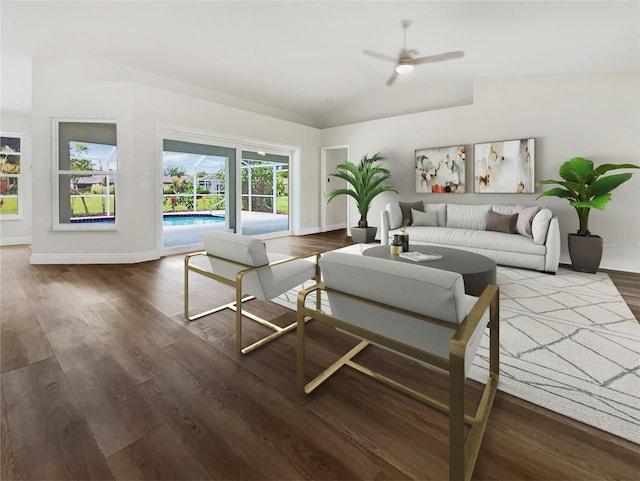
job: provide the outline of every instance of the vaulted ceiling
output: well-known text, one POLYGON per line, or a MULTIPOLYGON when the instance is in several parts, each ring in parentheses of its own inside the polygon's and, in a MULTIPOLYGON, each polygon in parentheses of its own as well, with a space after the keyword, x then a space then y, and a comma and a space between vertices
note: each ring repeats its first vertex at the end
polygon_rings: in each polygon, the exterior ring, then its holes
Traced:
POLYGON ((177 81, 210 93, 213 100, 318 127, 325 127, 471 102, 473 81, 488 77, 634 71, 640 70, 640 10, 638 1, 537 1, 533 2, 479 1, 308 1, 285 2, 267 1, 111 1, 40 2, 1 1, 2 110, 27 113, 30 108, 30 58, 66 55, 98 58, 177 81), (456 50, 465 50, 464 59, 421 65, 389 87, 385 83, 395 65, 362 54, 364 48, 397 57, 402 45, 402 19, 414 21, 407 33, 407 47, 416 49, 421 56, 456 50))

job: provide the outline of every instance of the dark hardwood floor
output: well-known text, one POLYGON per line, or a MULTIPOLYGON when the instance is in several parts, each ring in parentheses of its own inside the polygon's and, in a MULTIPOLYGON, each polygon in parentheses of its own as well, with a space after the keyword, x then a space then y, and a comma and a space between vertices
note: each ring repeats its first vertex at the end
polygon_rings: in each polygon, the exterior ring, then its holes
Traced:
MULTIPOLYGON (((222 312, 187 325, 183 318, 183 255, 132 265, 29 265, 29 247, 1 247, 1 476, 2 480, 181 479, 447 479, 447 417, 353 371, 344 370, 312 395, 305 398, 295 392, 295 334, 290 334, 243 358, 235 355, 233 313, 222 312), (206 335, 207 343, 194 334, 206 335)), ((473 479, 528 480, 572 479, 577 480, 640 479, 640 446, 499 392, 494 405, 473 479)), ((440 397, 445 395, 446 377, 429 373, 388 352, 373 348, 361 360, 440 397)), ((325 367, 350 340, 311 322, 307 350, 309 377, 325 367)), ((342 230, 327 234, 267 240, 268 250, 291 254, 330 250, 350 243, 342 230)), ((232 301, 232 289, 196 275, 192 279, 193 309, 232 301)), ((640 317, 640 275, 609 272, 636 317, 640 317)), ((293 313, 274 304, 252 300, 252 310, 277 322, 291 322, 293 313)), ((479 385, 469 381, 470 401, 478 401, 479 385)), ((247 336, 257 332, 247 324, 247 336)))

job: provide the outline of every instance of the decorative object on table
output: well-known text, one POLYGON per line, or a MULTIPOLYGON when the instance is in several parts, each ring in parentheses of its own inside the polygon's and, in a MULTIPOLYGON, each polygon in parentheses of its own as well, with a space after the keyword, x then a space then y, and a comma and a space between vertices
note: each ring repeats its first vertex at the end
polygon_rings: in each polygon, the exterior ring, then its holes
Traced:
POLYGON ((335 189, 327 195, 327 204, 338 195, 347 195, 355 198, 357 209, 361 216, 357 226, 351 228, 351 235, 354 242, 363 243, 372 242, 375 238, 377 227, 368 227, 367 216, 372 200, 378 195, 384 192, 399 192, 386 182, 391 178, 391 173, 379 163, 385 159, 378 153, 368 158, 366 153, 357 165, 347 161, 338 165, 335 172, 329 175, 345 180, 351 187, 335 189))
MULTIPOLYGON (((406 231, 407 222, 403 221, 401 230, 399 235, 401 239, 402 245, 402 252, 408 252, 409 250, 409 234, 407 230, 406 231)), ((395 236, 394 234, 394 238, 395 240, 395 236)))
POLYGON ((568 240, 569 252, 574 270, 581 272, 596 273, 601 261, 603 246, 601 237, 590 233, 588 223, 589 215, 592 208, 604 211, 606 204, 612 199, 611 191, 630 179, 633 173, 616 174, 600 177, 611 170, 640 168, 637 164, 605 164, 595 167, 593 161, 579 157, 575 157, 559 166, 559 174, 563 180, 556 180, 550 179, 537 181, 536 185, 557 184, 561 186, 543 192, 537 197, 551 196, 566 198, 575 209, 579 220, 579 228, 576 234, 568 233, 568 240))
POLYGON ((428 148, 420 149, 415 151, 415 184, 417 193, 465 193, 465 166, 466 152, 464 144, 455 146, 428 148))
POLYGON ((413 251, 409 252, 403 252, 399 254, 400 257, 416 262, 421 262, 439 260, 444 257, 440 254, 426 251, 413 251))
POLYGON ((395 234, 392 242, 390 246, 390 251, 391 255, 397 255, 403 252, 403 242, 402 237, 404 237, 400 234, 395 234))
POLYGON ((476 193, 535 193, 534 181, 535 163, 535 138, 474 144, 474 184, 476 193))

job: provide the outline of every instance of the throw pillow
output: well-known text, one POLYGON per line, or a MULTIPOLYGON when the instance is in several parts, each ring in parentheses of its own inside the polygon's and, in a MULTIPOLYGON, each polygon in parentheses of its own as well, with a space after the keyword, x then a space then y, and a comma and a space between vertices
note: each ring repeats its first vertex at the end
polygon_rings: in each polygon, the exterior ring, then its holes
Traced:
POLYGON ((518 204, 514 209, 514 213, 518 213, 518 218, 516 226, 517 229, 517 233, 527 237, 532 237, 532 223, 533 219, 538 212, 542 209, 542 206, 532 206, 528 207, 518 204))
POLYGON ((489 231, 501 232, 511 234, 517 233, 516 226, 518 218, 518 214, 506 215, 497 213, 493 211, 489 211, 487 214, 486 225, 486 230, 489 231))
POLYGON ((413 209, 411 210, 413 221, 412 225, 417 226, 437 226, 437 216, 436 212, 424 212, 413 209))
POLYGON ((551 210, 547 208, 544 208, 534 216, 532 223, 532 233, 533 239, 536 244, 543 245, 546 241, 548 231, 550 222, 553 216, 553 214, 551 210))
POLYGON ((386 209, 388 213, 389 229, 395 229, 400 227, 403 219, 401 210, 397 202, 394 202, 386 205, 386 209))
POLYGON ((411 211, 413 209, 424 212, 424 205, 422 201, 418 201, 414 202, 398 202, 399 205, 402 212, 402 216, 403 220, 408 220, 410 226, 413 221, 411 211))
POLYGON ((447 203, 438 203, 434 204, 430 203, 424 203, 424 212, 435 212, 437 217, 437 226, 442 227, 446 227, 446 223, 447 203))

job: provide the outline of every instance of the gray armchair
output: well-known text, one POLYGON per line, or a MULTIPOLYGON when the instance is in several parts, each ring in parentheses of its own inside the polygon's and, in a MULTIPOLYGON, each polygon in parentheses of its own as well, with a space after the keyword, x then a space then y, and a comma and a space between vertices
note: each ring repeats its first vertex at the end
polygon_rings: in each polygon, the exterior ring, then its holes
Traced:
POLYGON ((319 262, 324 282, 300 291, 298 295, 297 362, 297 388, 302 393, 309 394, 343 366, 348 366, 374 378, 434 408, 449 414, 449 471, 451 480, 470 480, 489 416, 499 379, 499 291, 497 285, 489 285, 479 298, 465 295, 463 277, 457 273, 383 259, 333 252, 325 254, 319 262), (354 357, 371 343, 378 345, 414 359, 427 366, 449 373, 449 405, 399 383, 354 361, 354 357), (307 382, 305 378, 305 321, 310 317, 359 337, 357 345, 314 379, 307 382), (473 416, 465 414, 465 380, 487 324, 490 331, 490 370, 482 398, 473 416), (331 315, 305 305, 306 296, 321 291, 327 292, 331 315), (465 423, 471 426, 465 439, 465 423))
POLYGON ((310 279, 319 279, 319 269, 318 265, 319 253, 314 253, 292 257, 279 254, 267 253, 264 243, 257 238, 232 233, 211 231, 201 235, 206 251, 187 254, 184 263, 184 315, 187 320, 193 321, 225 309, 230 309, 236 312, 236 348, 239 353, 246 354, 294 329, 296 321, 285 327, 278 326, 243 309, 243 303, 253 299, 270 300, 310 279), (193 272, 234 287, 237 293, 235 301, 193 315, 189 313, 189 272, 193 272), (246 317, 274 331, 273 333, 245 347, 242 344, 242 317, 246 317), (206 256, 210 262, 211 271, 191 263, 198 256, 206 256))

